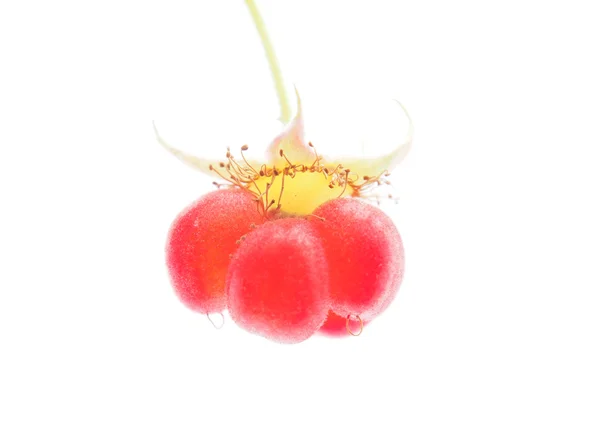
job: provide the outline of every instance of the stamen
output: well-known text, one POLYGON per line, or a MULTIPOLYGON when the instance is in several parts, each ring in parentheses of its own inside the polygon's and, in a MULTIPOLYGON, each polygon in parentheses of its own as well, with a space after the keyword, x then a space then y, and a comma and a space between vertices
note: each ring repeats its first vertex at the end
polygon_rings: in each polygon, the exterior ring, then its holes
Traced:
POLYGON ((280 149, 280 156, 284 158, 291 168, 294 168, 295 166, 287 157, 282 149, 280 149))
POLYGON ((281 207, 281 201, 283 194, 285 186, 285 177, 288 173, 289 169, 287 167, 284 169, 284 173, 281 180, 282 181, 281 188, 277 204, 277 209, 278 211, 281 207))
POLYGON ((345 176, 344 187, 342 191, 338 197, 338 198, 342 196, 345 192, 348 184, 348 176, 351 170, 347 169, 345 171, 345 176))
POLYGON ((234 185, 240 185, 231 179, 229 179, 222 175, 218 170, 214 168, 212 164, 210 165, 209 166, 209 170, 212 171, 213 171, 218 175, 224 180, 234 185))
POLYGON ((310 165, 304 164, 294 164, 286 155, 282 148, 279 152, 280 156, 286 160, 287 165, 281 169, 263 164, 259 168, 252 165, 246 158, 244 152, 248 150, 248 145, 243 145, 240 150, 241 159, 238 163, 228 146, 226 154, 227 162, 219 162, 216 169, 214 164, 209 165, 209 170, 218 174, 227 184, 212 183, 217 187, 226 186, 236 186, 248 191, 254 196, 257 203, 257 211, 266 218, 268 213, 274 206, 277 211, 285 206, 283 198, 286 187, 285 180, 287 176, 291 180, 296 178, 298 174, 320 174, 326 180, 325 184, 330 189, 340 188, 339 198, 344 196, 350 187, 352 191, 351 196, 369 199, 374 199, 379 203, 379 196, 371 195, 373 189, 382 185, 391 185, 387 178, 390 173, 386 170, 375 176, 361 176, 340 164, 334 167, 321 165, 322 158, 317 152, 313 145, 309 144, 314 150, 314 159, 310 165), (277 191, 277 199, 269 195, 277 191), (261 178, 271 178, 266 184, 261 178), (277 177, 281 177, 281 184, 276 183, 277 177))
POLYGON ((244 152, 248 150, 248 146, 247 145, 243 145, 241 148, 241 155, 248 169, 249 168, 254 174, 258 174, 258 173, 247 160, 245 157, 244 152))

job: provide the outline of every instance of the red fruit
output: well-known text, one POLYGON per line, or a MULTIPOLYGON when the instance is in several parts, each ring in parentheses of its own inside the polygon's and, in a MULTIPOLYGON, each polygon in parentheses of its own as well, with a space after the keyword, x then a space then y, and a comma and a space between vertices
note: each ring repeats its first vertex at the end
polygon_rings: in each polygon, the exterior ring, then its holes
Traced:
POLYGON ((368 323, 351 316, 349 320, 348 317, 343 317, 331 311, 329 311, 325 322, 318 331, 322 334, 333 337, 341 337, 353 335, 361 335, 363 327, 368 323))
POLYGON ((204 313, 222 312, 226 307, 225 280, 230 259, 237 247, 236 241, 249 232, 251 224, 259 224, 264 221, 251 194, 241 189, 225 189, 212 192, 200 198, 180 214, 173 223, 168 237, 166 250, 167 264, 174 289, 183 303, 193 310, 204 313))
POLYGON ((330 302, 328 294, 327 265, 319 239, 308 221, 295 218, 287 218, 265 223, 247 236, 235 254, 229 268, 226 287, 229 313, 236 324, 247 330, 272 340, 284 343, 297 343, 309 338, 323 324, 330 306, 330 302))
POLYGON ((381 210, 355 198, 343 198, 329 201, 318 207, 313 214, 324 219, 311 218, 311 225, 317 230, 322 241, 329 266, 329 281, 333 312, 342 316, 350 314, 360 316, 363 322, 371 320, 386 309, 396 295, 403 277, 404 267, 404 251, 400 236, 391 219, 381 210))

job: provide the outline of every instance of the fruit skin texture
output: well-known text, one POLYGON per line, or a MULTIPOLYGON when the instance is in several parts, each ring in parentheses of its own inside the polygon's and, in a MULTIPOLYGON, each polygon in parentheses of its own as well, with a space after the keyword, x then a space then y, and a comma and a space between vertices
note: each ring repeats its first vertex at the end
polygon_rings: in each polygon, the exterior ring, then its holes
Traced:
POLYGON ((244 329, 272 340, 283 343, 297 343, 307 339, 315 333, 324 322, 330 306, 328 291, 328 269, 321 243, 309 222, 299 218, 286 218, 265 223, 248 235, 235 254, 230 265, 226 287, 228 310, 234 322, 244 329))
POLYGON ((222 189, 204 195, 179 214, 173 223, 168 236, 166 248, 167 264, 172 284, 181 301, 191 309, 203 313, 221 312, 226 309, 225 280, 230 259, 237 247, 236 241, 249 232, 251 223, 260 224, 263 220, 250 193, 241 189, 222 189))
POLYGON ((343 317, 349 314, 360 316, 363 322, 368 322, 385 310, 392 301, 397 293, 404 274, 404 251, 401 238, 392 220, 381 210, 369 204, 354 198, 343 198, 329 201, 318 207, 313 214, 325 219, 311 218, 311 225, 317 230, 322 241, 329 268, 329 280, 332 311, 343 317))

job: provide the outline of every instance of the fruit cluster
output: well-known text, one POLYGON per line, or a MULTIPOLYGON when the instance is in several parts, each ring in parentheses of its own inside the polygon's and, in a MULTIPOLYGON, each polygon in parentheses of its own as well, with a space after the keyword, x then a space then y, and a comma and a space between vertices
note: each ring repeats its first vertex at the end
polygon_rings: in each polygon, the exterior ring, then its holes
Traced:
POLYGON ((246 330, 277 342, 294 343, 304 341, 317 332, 328 335, 341 336, 360 333, 362 327, 384 311, 395 297, 402 279, 404 268, 404 252, 401 238, 391 219, 378 208, 354 197, 330 199, 322 203, 311 213, 302 215, 277 211, 257 211, 257 198, 245 188, 233 186, 206 194, 181 213, 174 222, 168 236, 167 247, 167 264, 174 289, 184 304, 196 311, 208 314, 227 310, 236 324, 246 330))
POLYGON ((381 156, 339 157, 319 154, 313 144, 305 139, 302 102, 296 88, 296 113, 293 117, 284 82, 263 21, 253 0, 246 1, 266 54, 279 102, 283 131, 273 139, 260 159, 246 158, 247 144, 241 147, 240 157, 234 156, 228 147, 225 159, 218 160, 192 155, 169 144, 155 131, 159 143, 179 160, 200 172, 222 180, 225 184, 214 183, 220 189, 202 197, 181 213, 172 225, 167 242, 167 263, 173 287, 183 303, 192 309, 205 314, 229 312, 234 322, 246 330, 278 342, 293 343, 304 341, 317 332, 332 336, 359 335, 363 327, 386 309, 397 293, 404 274, 404 251, 402 241, 391 219, 380 210, 360 199, 380 199, 373 191, 381 186, 391 185, 387 178, 408 152, 412 143, 413 125, 406 109, 398 102, 408 121, 408 131, 403 141, 381 156))

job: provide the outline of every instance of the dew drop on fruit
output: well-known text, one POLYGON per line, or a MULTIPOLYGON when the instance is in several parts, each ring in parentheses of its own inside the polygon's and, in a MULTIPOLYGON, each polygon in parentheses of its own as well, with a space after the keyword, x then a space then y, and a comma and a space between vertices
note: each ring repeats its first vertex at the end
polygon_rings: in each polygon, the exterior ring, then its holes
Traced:
POLYGON ((368 322, 361 319, 360 320, 350 315, 350 319, 348 321, 348 316, 344 317, 335 313, 330 310, 328 314, 325 322, 318 331, 319 334, 332 337, 348 337, 352 335, 351 332, 355 334, 361 332, 368 322), (362 320, 362 328, 361 325, 361 320, 362 320))

